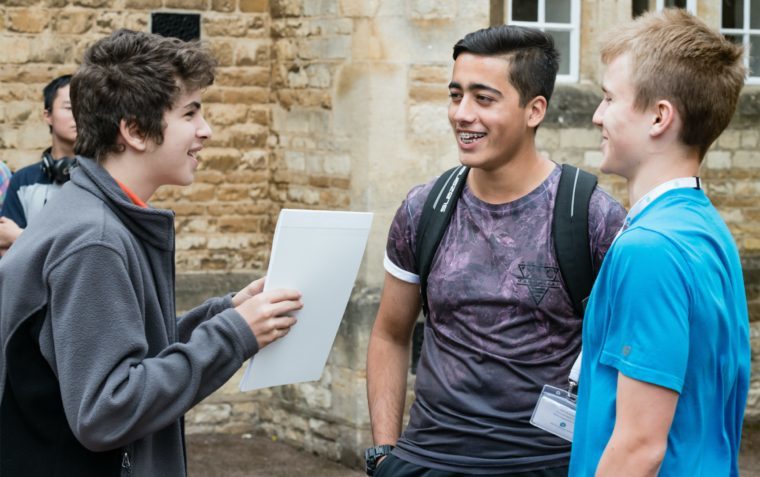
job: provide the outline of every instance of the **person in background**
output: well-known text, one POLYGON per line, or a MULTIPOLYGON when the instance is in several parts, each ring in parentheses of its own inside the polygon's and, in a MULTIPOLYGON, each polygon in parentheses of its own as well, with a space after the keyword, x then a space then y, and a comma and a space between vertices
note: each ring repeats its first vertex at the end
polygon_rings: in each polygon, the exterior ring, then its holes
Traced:
POLYGON ((0 257, 12 245, 27 225, 39 212, 46 203, 53 200, 69 177, 69 169, 73 166, 74 148, 77 132, 69 95, 71 75, 63 75, 52 80, 43 90, 44 108, 43 112, 44 120, 48 124, 52 143, 42 154, 40 161, 19 169, 13 177, 8 188, 6 198, 0 210, 0 257))

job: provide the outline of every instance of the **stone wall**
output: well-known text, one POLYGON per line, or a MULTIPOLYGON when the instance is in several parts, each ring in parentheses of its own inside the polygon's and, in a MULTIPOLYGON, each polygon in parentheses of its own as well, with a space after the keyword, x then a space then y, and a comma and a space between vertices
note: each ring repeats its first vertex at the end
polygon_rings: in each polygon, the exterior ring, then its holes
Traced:
MULTIPOLYGON (((186 11, 202 13, 202 35, 219 57, 218 81, 204 95, 204 110, 215 134, 204 149, 195 184, 186 188, 161 189, 154 204, 177 211, 178 309, 186 309, 209 295, 236 290, 265 269, 277 214, 282 207, 363 210, 376 213, 363 267, 321 381, 247 393, 237 392, 238 375, 187 415, 188 432, 261 432, 352 465, 360 463, 360 450, 370 443, 364 373, 367 342, 383 278, 382 260, 388 224, 408 189, 458 162, 446 115, 452 45, 467 32, 486 26, 498 16, 491 7, 502 2, 475 0, 5 0, 0 6, 0 156, 15 169, 35 161, 50 139, 41 117, 41 88, 55 75, 73 72, 86 45, 121 26, 148 31, 151 11, 186 11)), ((760 173, 760 87, 746 87, 734 123, 709 152, 703 172, 705 188, 728 223, 740 247, 749 297, 754 356, 760 356, 760 173)), ((583 0, 581 83, 558 86, 546 121, 537 134, 540 150, 555 161, 572 163, 598 173, 599 134, 589 121, 599 99, 597 41, 601 28, 625 19, 629 3, 583 0)), ((760 359, 755 357, 747 419, 760 423, 760 359)), ((601 176, 600 184, 625 203, 626 190, 622 180, 601 176)), ((717 1, 700 0, 699 9, 715 25, 717 1)))

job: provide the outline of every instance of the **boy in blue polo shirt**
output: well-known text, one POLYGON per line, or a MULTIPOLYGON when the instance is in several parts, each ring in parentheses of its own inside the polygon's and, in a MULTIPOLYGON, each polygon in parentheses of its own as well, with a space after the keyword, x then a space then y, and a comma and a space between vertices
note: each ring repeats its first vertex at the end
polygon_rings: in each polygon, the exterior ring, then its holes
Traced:
POLYGON ((582 328, 584 350, 570 470, 570 476, 738 476, 738 450, 749 382, 750 356, 747 308, 739 256, 729 230, 702 190, 697 173, 708 148, 728 124, 734 112, 745 75, 741 49, 682 9, 648 14, 617 30, 603 46, 602 58, 607 67, 602 86, 604 97, 592 119, 602 132, 603 171, 627 178, 631 209, 619 235, 606 256, 590 299, 582 328))

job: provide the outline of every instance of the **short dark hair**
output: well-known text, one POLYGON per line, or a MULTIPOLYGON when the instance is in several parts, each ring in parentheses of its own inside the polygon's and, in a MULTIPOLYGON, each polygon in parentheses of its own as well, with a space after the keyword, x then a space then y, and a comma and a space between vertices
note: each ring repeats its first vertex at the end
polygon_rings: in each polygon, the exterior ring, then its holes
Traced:
POLYGON ((183 92, 199 90, 213 84, 216 62, 211 53, 198 42, 189 42, 148 33, 122 29, 98 41, 86 50, 81 65, 72 79, 70 92, 73 112, 78 132, 74 150, 77 154, 102 161, 108 153, 124 151, 124 146, 117 143, 120 121, 124 120, 148 138, 160 145, 163 141, 163 116, 183 92))
POLYGON ((521 106, 525 106, 529 100, 542 95, 548 103, 552 95, 559 64, 559 54, 550 35, 538 29, 512 25, 500 25, 479 30, 468 34, 456 43, 453 50, 454 61, 462 53, 486 56, 506 56, 510 61, 509 81, 519 94, 521 106))
POLYGON ((70 84, 73 75, 63 75, 56 78, 46 85, 43 90, 44 110, 49 112, 52 111, 53 104, 57 94, 58 90, 70 84))

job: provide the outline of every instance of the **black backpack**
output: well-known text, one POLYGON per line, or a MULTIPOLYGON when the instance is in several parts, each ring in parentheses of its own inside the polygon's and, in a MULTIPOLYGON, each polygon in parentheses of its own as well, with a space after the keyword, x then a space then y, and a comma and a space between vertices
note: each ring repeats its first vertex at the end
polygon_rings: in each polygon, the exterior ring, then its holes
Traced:
MULTIPOLYGON (((579 315, 583 315, 584 301, 589 295, 595 278, 590 251, 588 231, 588 209, 590 198, 597 183, 596 176, 568 164, 563 164, 553 212, 552 233, 555 251, 562 277, 567 287, 574 309, 579 315)), ((464 186, 469 168, 461 165, 447 171, 438 178, 425 202, 418 228, 416 250, 423 310, 425 317, 430 313, 427 299, 427 279, 438 247, 452 216, 464 186)), ((413 341, 413 372, 415 372, 422 340, 422 330, 416 326, 413 341)))

